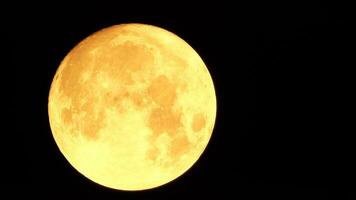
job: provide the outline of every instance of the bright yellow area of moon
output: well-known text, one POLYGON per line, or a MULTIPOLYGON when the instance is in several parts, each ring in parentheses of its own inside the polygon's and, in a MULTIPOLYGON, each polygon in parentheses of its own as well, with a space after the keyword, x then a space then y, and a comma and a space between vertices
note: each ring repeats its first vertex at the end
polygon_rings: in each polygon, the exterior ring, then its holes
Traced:
POLYGON ((82 41, 69 52, 59 66, 52 82, 49 95, 48 108, 50 125, 54 139, 60 150, 72 166, 86 177, 97 183, 107 187, 123 190, 141 190, 153 188, 168 183, 183 174, 197 161, 209 142, 214 126, 216 114, 216 98, 213 82, 208 70, 203 61, 193 48, 175 34, 155 26, 140 24, 122 24, 103 29, 91 35, 82 41))

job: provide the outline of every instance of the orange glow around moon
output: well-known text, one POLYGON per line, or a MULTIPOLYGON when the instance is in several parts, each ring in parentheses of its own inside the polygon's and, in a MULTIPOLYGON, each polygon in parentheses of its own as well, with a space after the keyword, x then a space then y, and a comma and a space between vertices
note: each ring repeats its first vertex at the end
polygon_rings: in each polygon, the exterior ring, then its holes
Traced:
POLYGON ((186 172, 198 159, 209 142, 214 126, 216 114, 216 98, 212 79, 204 63, 198 54, 184 41, 174 34, 158 27, 140 24, 123 24, 106 28, 91 35, 81 42, 70 51, 61 63, 53 79, 49 95, 48 109, 50 124, 53 136, 60 150, 72 166, 86 177, 97 183, 107 187, 123 190, 140 190, 152 188, 168 183, 186 172))

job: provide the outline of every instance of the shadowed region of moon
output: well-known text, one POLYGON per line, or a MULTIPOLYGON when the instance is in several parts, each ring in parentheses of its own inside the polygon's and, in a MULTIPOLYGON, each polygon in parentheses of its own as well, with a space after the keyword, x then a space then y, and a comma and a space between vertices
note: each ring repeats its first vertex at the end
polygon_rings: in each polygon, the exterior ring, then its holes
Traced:
POLYGON ((153 136, 165 132, 173 136, 177 133, 177 129, 182 126, 180 119, 181 119, 181 115, 179 113, 175 113, 170 109, 160 108, 156 108, 151 111, 149 118, 149 123, 148 125, 151 129, 153 133, 153 136))
POLYGON ((203 114, 204 113, 197 113, 199 114, 195 114, 193 118, 192 126, 192 130, 195 132, 197 132, 203 129, 205 125, 205 118, 203 114))
POLYGON ((159 75, 159 76, 153 79, 148 91, 149 96, 153 99, 154 102, 163 107, 171 107, 173 104, 176 98, 176 90, 175 86, 171 83, 170 82, 167 77, 163 75, 159 75))
POLYGON ((72 166, 89 179, 108 187, 124 190, 141 190, 156 187, 169 182, 181 175, 193 165, 203 152, 212 134, 216 112, 216 100, 214 88, 210 75, 204 63, 197 53, 184 41, 172 33, 160 28, 148 25, 138 24, 124 24, 110 27, 97 32, 87 38, 81 42, 69 52, 60 65, 53 79, 49 96, 48 109, 51 128, 55 140, 60 150, 72 166))

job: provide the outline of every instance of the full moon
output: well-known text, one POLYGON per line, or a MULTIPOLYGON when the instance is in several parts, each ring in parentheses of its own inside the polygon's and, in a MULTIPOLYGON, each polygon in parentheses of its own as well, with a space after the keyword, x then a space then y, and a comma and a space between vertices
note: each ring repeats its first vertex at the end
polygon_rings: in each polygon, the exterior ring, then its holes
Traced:
POLYGON ((111 188, 122 190, 142 190, 157 187, 172 181, 188 170, 200 157, 207 145, 212 135, 216 114, 216 97, 213 82, 206 65, 194 49, 182 39, 173 33, 155 26, 142 24, 120 24, 103 29, 89 36, 73 48, 65 57, 58 68, 52 82, 49 93, 48 106, 49 121, 54 139, 60 151, 72 166, 87 178, 101 185, 111 188))

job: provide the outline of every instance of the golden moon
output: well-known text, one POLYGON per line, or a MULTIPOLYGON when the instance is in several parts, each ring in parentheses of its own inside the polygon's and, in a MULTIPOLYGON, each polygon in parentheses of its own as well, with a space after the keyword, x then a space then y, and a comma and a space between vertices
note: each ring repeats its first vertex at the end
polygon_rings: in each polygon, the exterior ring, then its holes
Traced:
POLYGON ((209 142, 214 126, 216 114, 216 97, 212 79, 204 62, 192 47, 176 35, 159 27, 141 24, 122 24, 106 28, 91 35, 82 41, 69 52, 61 63, 53 79, 49 93, 48 108, 50 125, 54 139, 60 150, 71 165, 87 178, 103 186, 121 190, 142 190, 157 187, 172 181, 184 173, 197 161, 209 142))

